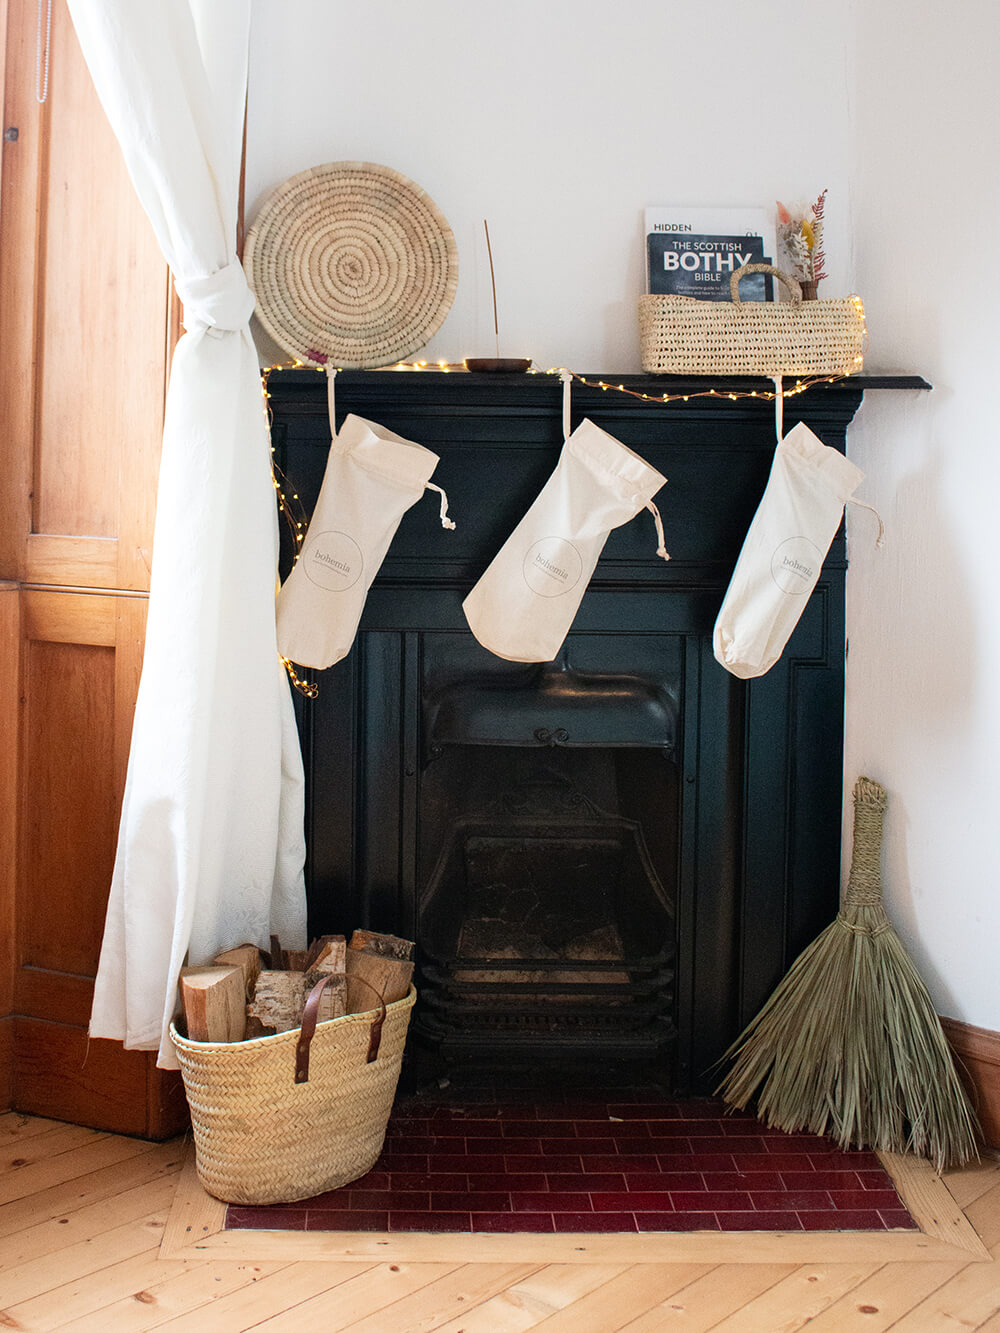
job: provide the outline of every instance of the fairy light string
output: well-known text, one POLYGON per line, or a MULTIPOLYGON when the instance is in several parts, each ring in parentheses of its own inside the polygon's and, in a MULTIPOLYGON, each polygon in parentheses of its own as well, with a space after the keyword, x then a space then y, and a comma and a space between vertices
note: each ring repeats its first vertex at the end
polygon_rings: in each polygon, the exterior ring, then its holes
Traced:
MULTIPOLYGON (((616 392, 649 404, 662 405, 711 398, 724 401, 754 400, 773 403, 778 397, 777 390, 755 389, 751 390, 709 389, 673 393, 653 394, 627 387, 624 383, 590 378, 562 367, 544 370, 532 367, 526 374, 569 378, 585 387, 606 392, 616 392)), ((308 526, 308 519, 298 494, 290 486, 275 457, 273 443, 270 450, 272 479, 280 512, 288 525, 293 543, 293 564, 298 561, 308 526)), ((270 365, 261 369, 262 389, 269 431, 273 423, 269 382, 272 373, 287 370, 313 370, 325 375, 328 368, 294 360, 270 365)), ((464 364, 442 361, 399 362, 380 369, 402 373, 466 373, 464 364)), ((780 393, 783 399, 794 398, 817 386, 834 384, 850 378, 849 374, 833 374, 824 376, 797 378, 780 393)), ((295 664, 285 657, 280 657, 294 689, 312 700, 319 694, 318 683, 298 676, 295 664)))

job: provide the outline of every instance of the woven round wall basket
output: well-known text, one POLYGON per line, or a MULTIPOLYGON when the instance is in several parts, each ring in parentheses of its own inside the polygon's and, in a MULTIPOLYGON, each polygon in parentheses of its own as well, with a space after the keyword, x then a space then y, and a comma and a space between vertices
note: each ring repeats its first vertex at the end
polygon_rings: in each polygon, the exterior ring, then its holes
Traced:
POLYGON ((458 282, 458 255, 453 232, 435 204, 414 182, 388 167, 368 162, 337 162, 311 168, 284 181, 264 201, 246 238, 243 265, 257 302, 256 313, 262 325, 281 347, 303 362, 349 368, 385 366, 400 361, 425 345, 442 324, 452 304, 458 282))

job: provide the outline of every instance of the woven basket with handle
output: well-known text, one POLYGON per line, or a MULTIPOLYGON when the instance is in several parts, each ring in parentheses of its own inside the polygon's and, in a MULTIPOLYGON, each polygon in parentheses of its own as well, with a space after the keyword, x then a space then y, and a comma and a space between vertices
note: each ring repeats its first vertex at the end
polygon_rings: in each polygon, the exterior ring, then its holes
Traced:
POLYGON ((378 1009, 315 1023, 323 981, 309 995, 301 1029, 233 1044, 190 1041, 171 1026, 191 1114, 199 1180, 210 1194, 228 1203, 269 1204, 307 1198, 351 1182, 372 1168, 381 1151, 396 1089, 415 990, 387 1006, 377 997, 378 1009))
POLYGON ((864 308, 859 297, 804 302, 797 280, 769 264, 748 264, 733 273, 730 280, 731 301, 711 301, 672 295, 646 295, 639 298, 640 348, 644 372, 702 375, 744 375, 751 376, 853 374, 862 370, 866 338, 864 308), (741 277, 756 273, 769 273, 787 287, 792 296, 789 302, 741 302, 738 288, 741 277))

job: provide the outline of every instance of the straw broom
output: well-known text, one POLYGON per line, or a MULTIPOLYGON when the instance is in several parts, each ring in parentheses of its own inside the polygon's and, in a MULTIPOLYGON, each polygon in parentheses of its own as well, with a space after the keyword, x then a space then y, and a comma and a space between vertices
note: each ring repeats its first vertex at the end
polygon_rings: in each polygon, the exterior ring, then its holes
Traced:
POLYGON ((930 1158, 938 1169, 977 1157, 975 1118, 954 1068, 954 1063, 931 999, 886 915, 882 901, 880 863, 886 792, 879 783, 861 776, 854 787, 855 820, 852 865, 842 907, 835 921, 800 955, 759 1014, 722 1058, 736 1062, 718 1090, 726 1103, 743 1110, 756 1092, 758 1113, 763 1122, 789 1132, 830 1133, 842 1148, 863 1147, 898 1153, 909 1151, 930 1158))

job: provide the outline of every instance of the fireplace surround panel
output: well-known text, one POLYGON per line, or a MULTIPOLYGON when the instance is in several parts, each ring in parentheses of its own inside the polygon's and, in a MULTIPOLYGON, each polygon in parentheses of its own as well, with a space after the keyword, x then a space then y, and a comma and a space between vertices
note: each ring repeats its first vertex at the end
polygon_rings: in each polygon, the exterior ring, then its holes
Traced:
MULTIPOLYGON (((370 593, 357 640, 349 657, 318 676, 319 697, 296 702, 307 775, 307 879, 312 933, 366 926, 417 939, 419 995, 412 1043, 442 1061, 537 1064, 593 1060, 639 1064, 680 1092, 710 1088, 710 1066, 766 997, 793 957, 831 919, 839 893, 844 634, 844 545, 840 532, 783 658, 764 678, 739 682, 715 663, 710 642, 715 616, 767 477, 774 445, 773 407, 762 400, 700 397, 666 406, 574 386, 574 423, 586 415, 669 478, 658 497, 672 561, 657 560, 648 515, 612 532, 563 650, 553 664, 518 664, 493 657, 470 635, 461 600, 549 477, 561 447, 561 385, 555 377, 342 371, 337 378, 338 415, 354 412, 433 449, 441 458, 433 479, 447 489, 457 529, 445 533, 429 500, 408 511, 370 593)), ((270 375, 275 458, 309 513, 321 481, 329 444, 325 376, 298 370, 270 375)), ((841 449, 864 384, 850 381, 812 389, 787 401, 786 429, 802 419, 828 444, 841 449)), ((630 388, 662 393, 662 380, 620 379, 630 388)))

